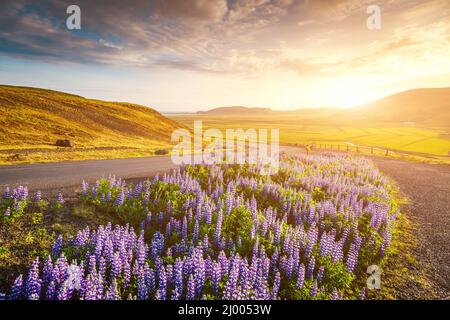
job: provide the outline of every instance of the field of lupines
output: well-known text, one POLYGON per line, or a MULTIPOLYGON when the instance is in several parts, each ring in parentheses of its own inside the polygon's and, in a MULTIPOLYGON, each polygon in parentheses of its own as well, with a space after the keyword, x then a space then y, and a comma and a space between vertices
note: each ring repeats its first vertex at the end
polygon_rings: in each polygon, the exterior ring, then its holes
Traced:
MULTIPOLYGON (((172 173, 133 184, 115 178, 101 179, 93 185, 83 183, 80 190, 80 201, 95 208, 99 214, 106 213, 116 216, 128 223, 121 225, 104 224, 92 230, 87 227, 68 238, 57 237, 47 257, 37 255, 27 274, 17 276, 7 296, 8 299, 83 299, 87 300, 106 299, 328 299, 364 299, 368 265, 378 265, 387 254, 399 211, 391 186, 385 177, 366 159, 333 154, 315 155, 300 155, 282 158, 278 174, 270 176, 259 175, 260 167, 245 165, 198 165, 181 167, 172 173)), ((3 222, 14 223, 14 219, 25 211, 28 203, 40 203, 40 192, 29 198, 27 188, 20 187, 12 191, 6 190, 0 205, 3 222)), ((65 206, 63 197, 60 193, 55 205, 65 206)))

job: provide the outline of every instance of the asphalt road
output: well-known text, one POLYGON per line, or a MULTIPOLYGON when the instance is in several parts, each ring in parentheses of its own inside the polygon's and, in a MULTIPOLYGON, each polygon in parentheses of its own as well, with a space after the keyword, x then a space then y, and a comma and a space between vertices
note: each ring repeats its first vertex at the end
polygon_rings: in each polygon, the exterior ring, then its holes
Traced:
POLYGON ((111 174, 126 179, 148 177, 160 172, 167 171, 175 167, 169 156, 162 156, 160 157, 119 159, 104 160, 71 161, 55 163, 43 163, 8 166, 0 166, 0 186, 15 186, 19 185, 28 186, 30 190, 51 190, 76 186, 80 186, 82 181, 93 182, 102 176, 107 177, 111 174))

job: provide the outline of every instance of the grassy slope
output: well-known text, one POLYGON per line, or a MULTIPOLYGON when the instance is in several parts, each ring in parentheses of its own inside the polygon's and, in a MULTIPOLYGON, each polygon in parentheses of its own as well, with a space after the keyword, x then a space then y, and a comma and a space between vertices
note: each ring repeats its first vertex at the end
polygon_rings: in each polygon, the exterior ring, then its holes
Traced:
POLYGON ((27 149, 22 161, 38 161, 92 158, 107 158, 140 155, 138 150, 145 150, 148 156, 153 149, 168 147, 170 143, 170 136, 173 130, 181 126, 174 121, 167 118, 150 108, 134 104, 93 100, 70 94, 42 89, 7 86, 0 86, 0 162, 6 162, 6 156, 15 150, 22 149, 27 149), (75 149, 57 148, 54 145, 57 139, 69 139, 75 143, 75 149))
POLYGON ((450 119, 450 88, 430 88, 426 89, 416 89, 403 92, 389 96, 383 99, 372 102, 362 106, 346 110, 341 113, 339 119, 356 120, 362 119, 362 120, 395 122, 399 123, 406 122, 412 122, 422 124, 429 126, 449 126, 449 122, 442 121, 450 119))

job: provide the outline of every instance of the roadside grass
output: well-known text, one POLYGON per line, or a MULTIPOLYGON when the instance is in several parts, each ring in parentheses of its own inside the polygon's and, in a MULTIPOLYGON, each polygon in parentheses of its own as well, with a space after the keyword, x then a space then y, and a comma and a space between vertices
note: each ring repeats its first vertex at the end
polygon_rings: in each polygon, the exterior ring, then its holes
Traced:
POLYGON ((166 150, 169 154, 172 147, 168 144, 159 144, 152 148, 118 148, 98 149, 73 149, 61 148, 36 150, 21 152, 17 150, 13 150, 5 152, 0 151, 0 165, 26 164, 37 163, 57 162, 64 161, 90 160, 130 158, 137 157, 147 157, 158 156, 158 150, 166 150))

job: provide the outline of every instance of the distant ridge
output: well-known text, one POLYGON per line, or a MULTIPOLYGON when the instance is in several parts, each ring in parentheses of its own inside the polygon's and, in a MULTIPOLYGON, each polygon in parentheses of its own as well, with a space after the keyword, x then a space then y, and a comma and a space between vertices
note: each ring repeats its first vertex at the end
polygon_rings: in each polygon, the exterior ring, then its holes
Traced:
POLYGON ((419 88, 402 92, 359 106, 346 109, 326 107, 322 108, 301 108, 293 110, 275 110, 268 108, 255 108, 239 106, 231 107, 222 107, 200 112, 197 114, 223 116, 227 115, 240 116, 292 116, 317 120, 321 118, 323 122, 344 123, 359 121, 370 122, 413 123, 428 125, 443 126, 450 126, 450 88, 419 88))
POLYGON ((338 110, 337 108, 324 107, 322 108, 302 108, 291 110, 274 110, 269 108, 255 107, 234 106, 232 107, 222 107, 216 108, 206 111, 200 111, 196 113, 200 115, 235 116, 282 116, 289 115, 307 117, 312 117, 325 116, 329 115, 338 110))
POLYGON ((205 111, 200 111, 196 113, 199 114, 219 115, 234 114, 242 114, 240 115, 247 114, 269 114, 275 112, 269 108, 253 107, 236 106, 232 106, 230 107, 220 107, 205 111))

